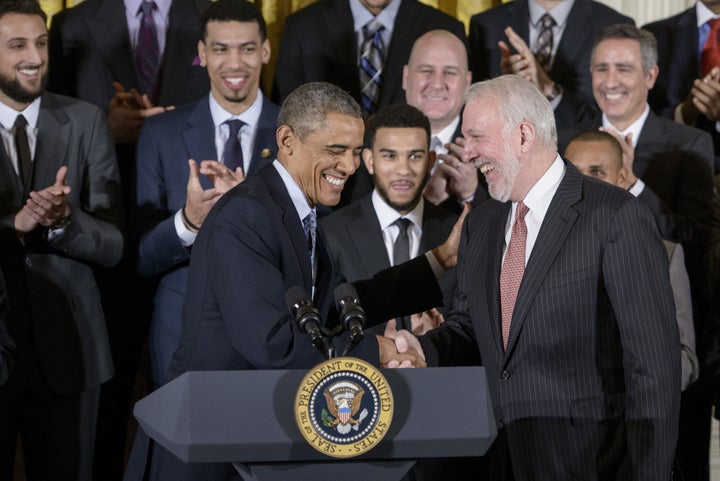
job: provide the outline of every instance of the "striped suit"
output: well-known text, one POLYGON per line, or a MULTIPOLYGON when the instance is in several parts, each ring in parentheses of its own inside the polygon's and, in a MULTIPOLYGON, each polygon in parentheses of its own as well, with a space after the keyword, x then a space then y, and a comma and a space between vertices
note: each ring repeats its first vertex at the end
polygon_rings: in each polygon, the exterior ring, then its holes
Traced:
MULTIPOLYGON (((653 480, 669 479, 677 434, 680 375, 679 339, 668 275, 667 256, 648 208, 625 191, 583 176, 569 164, 545 217, 525 271, 516 302, 507 350, 503 350, 500 330, 499 277, 510 204, 488 201, 471 212, 464 226, 458 261, 457 315, 421 339, 429 364, 451 365, 462 361, 477 343, 487 376, 500 436, 490 452, 492 469, 500 472, 505 465, 501 456, 509 454, 516 480, 611 479, 653 480)), ((493 479, 503 479, 502 473, 494 473, 493 479)))

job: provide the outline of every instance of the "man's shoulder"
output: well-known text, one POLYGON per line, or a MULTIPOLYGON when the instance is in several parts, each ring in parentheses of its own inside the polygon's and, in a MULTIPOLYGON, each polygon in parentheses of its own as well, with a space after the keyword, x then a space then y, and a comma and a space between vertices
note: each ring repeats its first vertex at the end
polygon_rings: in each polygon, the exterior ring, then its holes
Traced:
MULTIPOLYGON (((151 117, 144 121, 144 125, 148 125, 155 129, 161 129, 161 130, 178 128, 177 126, 185 124, 187 120, 196 110, 200 105, 201 107, 203 101, 207 102, 207 97, 203 97, 203 99, 187 103, 176 108, 151 117)), ((208 116, 210 116, 208 105, 208 116)))
MULTIPOLYGON (((299 28, 309 24, 313 24, 324 21, 326 14, 330 11, 340 9, 350 11, 349 5, 346 6, 342 5, 342 1, 348 2, 345 0, 319 0, 304 7, 298 10, 287 17, 284 28, 299 28)), ((318 34, 321 32, 313 32, 318 34)))
POLYGON ((696 22, 689 22, 690 18, 697 20, 696 19, 695 8, 694 6, 675 15, 649 23, 641 27, 651 32, 656 36, 663 34, 669 27, 673 27, 684 24, 690 29, 697 28, 696 22))
POLYGON ((651 114, 658 124, 663 135, 656 140, 661 141, 678 146, 693 144, 697 142, 706 142, 711 144, 712 140, 710 134, 705 131, 692 126, 681 124, 666 118, 651 114))
MULTIPOLYGON (((592 13, 591 17, 597 21, 601 21, 602 25, 609 25, 617 23, 628 23, 635 24, 634 19, 621 13, 614 9, 602 3, 595 1, 588 1, 592 13)), ((577 25, 578 27, 582 27, 582 25, 577 25)))
POLYGON ((370 194, 333 212, 321 218, 320 222, 326 232, 337 233, 343 230, 348 222, 356 221, 367 216, 368 210, 363 208, 363 204, 370 202, 370 194))
POLYGON ((47 110, 51 111, 57 115, 62 116, 61 112, 72 118, 76 121, 83 119, 94 119, 101 116, 102 110, 95 105, 89 102, 72 97, 46 91, 42 94, 41 103, 41 110, 47 110))
MULTIPOLYGON (((517 1, 510 1, 512 2, 503 3, 473 15, 470 20, 470 23, 478 24, 482 24, 486 26, 491 26, 500 30, 504 29, 506 25, 504 23, 498 24, 495 22, 505 22, 507 17, 513 15, 519 6, 517 1)), ((527 3, 523 1, 522 3, 527 3)))

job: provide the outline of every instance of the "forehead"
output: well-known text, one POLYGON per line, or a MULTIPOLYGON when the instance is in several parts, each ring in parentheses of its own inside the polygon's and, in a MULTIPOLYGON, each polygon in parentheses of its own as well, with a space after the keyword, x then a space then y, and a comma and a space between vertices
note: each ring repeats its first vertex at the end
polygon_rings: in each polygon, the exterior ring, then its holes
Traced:
POLYGON ((206 26, 206 41, 222 41, 228 39, 259 40, 261 37, 260 28, 257 22, 251 21, 247 22, 231 21, 217 21, 213 20, 208 22, 206 26))
POLYGON ((577 164, 581 166, 597 165, 612 170, 619 170, 623 159, 617 157, 617 151, 612 148, 607 142, 601 141, 572 141, 566 149, 566 155, 573 164, 577 164))
POLYGON ((463 113, 463 132, 482 129, 483 130, 494 127, 500 130, 503 126, 503 121, 500 112, 498 99, 490 95, 482 94, 467 102, 466 106, 463 113))
POLYGON ((419 41, 412 53, 409 64, 414 68, 420 65, 449 66, 467 70, 467 57, 464 47, 460 42, 446 36, 435 35, 430 37, 424 38, 419 41))
POLYGON ((0 38, 7 40, 11 38, 36 38, 47 33, 47 28, 45 23, 39 15, 31 14, 7 13, 0 18, 0 38))
POLYGON ((376 132, 372 148, 376 150, 387 148, 393 149, 414 150, 420 149, 426 150, 428 146, 427 133, 423 128, 415 127, 381 127, 376 132))
POLYGON ((640 63, 641 59, 641 49, 639 41, 632 39, 604 39, 596 46, 594 60, 596 63, 601 62, 610 62, 621 61, 625 63, 630 62, 640 63))
POLYGON ((361 118, 333 112, 328 113, 323 124, 317 129, 313 131, 307 136, 307 140, 324 145, 343 145, 350 148, 355 148, 362 145, 362 139, 364 132, 364 124, 361 118))

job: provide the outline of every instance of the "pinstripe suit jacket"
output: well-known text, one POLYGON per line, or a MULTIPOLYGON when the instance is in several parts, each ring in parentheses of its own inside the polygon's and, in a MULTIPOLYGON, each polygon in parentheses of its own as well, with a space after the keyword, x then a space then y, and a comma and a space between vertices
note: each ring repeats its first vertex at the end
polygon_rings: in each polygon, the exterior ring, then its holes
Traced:
MULTIPOLYGON (((577 479, 617 479, 617 469, 607 466, 606 422, 614 423, 625 438, 615 448, 636 481, 669 479, 677 433, 680 373, 679 340, 668 274, 667 256, 650 211, 633 196, 617 188, 582 176, 570 163, 552 201, 527 264, 515 307, 506 351, 502 347, 499 306, 499 277, 510 204, 491 200, 474 209, 465 222, 458 259, 458 288, 454 305, 459 314, 421 339, 429 364, 456 364, 476 342, 487 374, 496 420, 506 431, 517 422, 526 428, 544 420, 565 420, 570 427, 556 434, 554 447, 545 445, 541 449, 550 450, 556 471, 563 473, 584 469, 577 479)), ((528 447, 542 442, 554 434, 530 429, 539 437, 522 439, 528 447)), ((531 455, 526 452, 513 452, 509 439, 510 459, 531 455)), ((543 479, 542 463, 532 479, 543 479)))

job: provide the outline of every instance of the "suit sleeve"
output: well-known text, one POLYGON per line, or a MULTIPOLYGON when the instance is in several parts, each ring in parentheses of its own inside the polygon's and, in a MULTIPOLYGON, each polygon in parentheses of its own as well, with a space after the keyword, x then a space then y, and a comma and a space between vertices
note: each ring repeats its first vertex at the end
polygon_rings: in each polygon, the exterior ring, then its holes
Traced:
POLYGON ((6 329, 6 322, 8 309, 7 300, 7 293, 4 278, 0 273, 0 385, 4 384, 10 376, 13 365, 13 360, 11 353, 15 346, 12 339, 6 329))
POLYGON ((667 253, 659 237, 651 215, 639 202, 629 199, 615 212, 606 238, 602 267, 604 284, 614 312, 622 348, 625 393, 625 420, 628 449, 634 479, 647 481, 669 478, 677 435, 677 420, 679 415, 680 355, 678 330, 668 272, 667 253))
MULTIPOLYGON (((180 264, 187 263, 190 259, 190 250, 182 245, 174 225, 174 212, 170 212, 167 202, 167 191, 166 180, 168 176, 177 174, 163 172, 161 160, 160 145, 163 136, 156 128, 154 122, 146 122, 139 136, 136 153, 136 200, 138 208, 136 228, 140 236, 138 260, 138 270, 142 276, 154 276, 167 271, 180 264)), ((186 159, 176 159, 180 163, 186 159)))
POLYGON ((67 33, 66 22, 67 13, 62 11, 54 15, 52 19, 51 28, 49 32, 49 65, 48 90, 61 94, 76 97, 75 87, 76 83, 75 78, 75 69, 79 65, 78 60, 73 53, 72 40, 66 37, 67 33))
POLYGON ((94 117, 89 123, 88 140, 78 152, 84 157, 73 164, 84 169, 84 173, 76 178, 82 178, 83 185, 70 185, 71 188, 82 193, 77 196, 80 205, 71 205, 71 220, 62 235, 56 237, 48 242, 50 247, 73 259, 96 263, 105 267, 111 267, 120 261, 123 251, 123 236, 121 228, 123 214, 122 207, 122 197, 117 163, 114 148, 105 116, 100 109, 93 108, 94 117))

